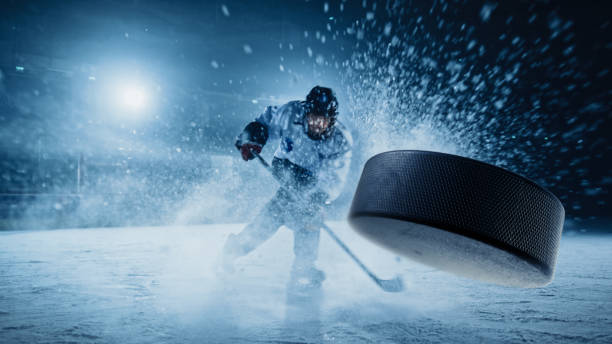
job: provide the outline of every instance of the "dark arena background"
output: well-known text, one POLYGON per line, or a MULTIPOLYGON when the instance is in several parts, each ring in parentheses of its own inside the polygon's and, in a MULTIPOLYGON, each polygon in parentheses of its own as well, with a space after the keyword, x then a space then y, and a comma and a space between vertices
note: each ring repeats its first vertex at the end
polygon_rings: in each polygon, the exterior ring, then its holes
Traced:
MULTIPOLYGON (((612 8, 605 2, 521 1, 372 1, 2 1, 0 17, 0 343, 252 343, 336 343, 612 342, 612 140, 612 8), (554 280, 546 287, 530 289, 502 287, 461 278, 400 258, 357 235, 345 221, 364 162, 377 153, 399 149, 431 150, 465 156, 493 164, 530 178, 556 195, 565 207, 565 221, 554 280), (257 161, 244 162, 233 143, 243 128, 269 105, 279 106, 291 100, 303 100, 314 85, 331 86, 338 98, 338 120, 348 128, 354 140, 351 161, 342 192, 331 204, 325 220, 370 268, 385 276, 401 273, 407 290, 393 294, 383 292, 323 233, 317 265, 328 275, 320 290, 298 298, 287 290, 292 254, 292 231, 285 227, 259 248, 237 261, 238 275, 221 279, 214 268, 226 237, 251 221, 276 191, 277 183, 257 161)), ((267 142, 261 156, 270 161, 279 142, 267 142)))

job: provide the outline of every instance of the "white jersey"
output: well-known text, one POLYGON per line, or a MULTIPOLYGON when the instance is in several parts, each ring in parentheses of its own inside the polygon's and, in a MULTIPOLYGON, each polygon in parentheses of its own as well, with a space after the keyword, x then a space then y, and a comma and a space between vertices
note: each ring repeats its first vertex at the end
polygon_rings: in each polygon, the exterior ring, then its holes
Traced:
POLYGON ((272 106, 267 107, 263 113, 256 118, 256 122, 260 123, 268 128, 269 139, 281 139, 275 152, 274 156, 281 159, 285 159, 308 170, 317 177, 317 188, 327 192, 333 201, 340 193, 347 176, 351 155, 352 138, 347 129, 341 123, 336 122, 334 131, 329 137, 319 140, 313 140, 307 134, 307 123, 305 123, 305 111, 300 101, 292 101, 280 107, 272 106))

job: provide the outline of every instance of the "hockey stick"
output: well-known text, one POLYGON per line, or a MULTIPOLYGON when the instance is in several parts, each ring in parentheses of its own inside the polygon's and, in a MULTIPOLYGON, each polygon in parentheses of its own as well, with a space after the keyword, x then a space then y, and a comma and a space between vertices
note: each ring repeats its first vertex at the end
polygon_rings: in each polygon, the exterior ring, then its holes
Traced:
MULTIPOLYGON (((383 290, 387 292, 399 292, 403 291, 404 287, 402 279, 398 276, 390 280, 380 279, 363 264, 344 243, 325 223, 321 223, 320 225, 342 249, 346 252, 365 273, 383 290)), ((251 152, 272 175, 276 179, 272 171, 271 167, 264 158, 252 149, 251 152)), ((290 197, 294 197, 291 194, 290 197)))

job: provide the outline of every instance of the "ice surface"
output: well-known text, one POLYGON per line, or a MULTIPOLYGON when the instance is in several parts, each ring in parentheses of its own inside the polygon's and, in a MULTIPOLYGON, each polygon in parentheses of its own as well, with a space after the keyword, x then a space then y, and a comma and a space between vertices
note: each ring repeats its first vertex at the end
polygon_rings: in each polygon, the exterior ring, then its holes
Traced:
POLYGON ((395 257, 358 236, 343 221, 329 224, 373 271, 385 279, 402 272, 407 288, 403 293, 386 293, 377 288, 326 235, 322 233, 319 267, 326 271, 328 277, 320 291, 298 295, 288 293, 287 285, 292 256, 292 233, 284 228, 250 255, 237 261, 238 275, 221 280, 213 272, 214 261, 226 235, 240 230, 242 225, 212 225, 180 227, 86 229, 0 233, 0 341, 4 343, 24 342, 135 343, 149 342, 191 343, 216 342, 239 343, 255 342, 294 343, 387 343, 408 342, 441 343, 506 342, 576 342, 609 343, 612 339, 612 263, 610 259, 611 237, 565 237, 562 241, 555 279, 548 287, 537 289, 519 289, 494 286, 456 277, 395 257))

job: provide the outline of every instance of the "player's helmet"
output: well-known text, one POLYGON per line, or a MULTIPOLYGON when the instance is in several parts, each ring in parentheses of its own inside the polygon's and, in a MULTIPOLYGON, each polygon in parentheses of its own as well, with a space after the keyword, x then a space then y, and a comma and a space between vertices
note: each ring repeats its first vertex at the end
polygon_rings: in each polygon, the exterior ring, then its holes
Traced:
POLYGON ((324 116, 330 119, 333 127, 334 122, 338 114, 337 112, 338 102, 336 97, 334 93, 330 88, 319 86, 315 86, 309 93, 306 98, 308 110, 307 112, 312 113, 319 116, 324 116))
POLYGON ((305 131, 311 139, 319 140, 328 137, 332 134, 338 113, 337 110, 338 102, 334 93, 330 88, 319 86, 315 86, 308 94, 304 103, 305 111, 305 116, 309 119, 313 116, 320 117, 324 117, 327 122, 326 128, 323 132, 321 129, 313 130, 313 127, 309 126, 308 121, 306 119, 305 131))

